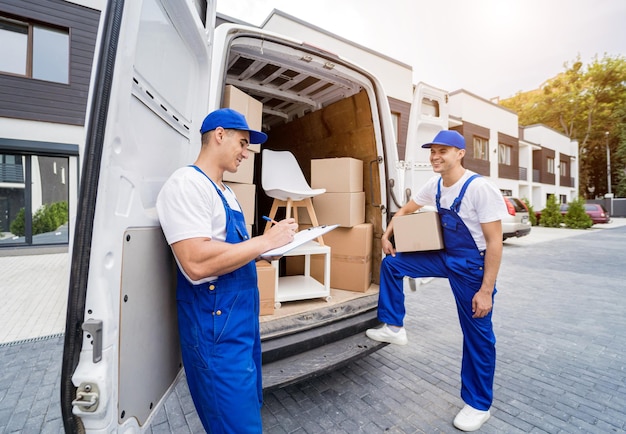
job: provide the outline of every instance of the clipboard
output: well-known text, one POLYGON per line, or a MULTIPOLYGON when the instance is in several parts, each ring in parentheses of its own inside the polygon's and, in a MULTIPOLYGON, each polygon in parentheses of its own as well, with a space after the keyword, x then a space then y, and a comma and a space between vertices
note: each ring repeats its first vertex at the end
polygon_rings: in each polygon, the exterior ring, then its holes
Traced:
POLYGON ((285 245, 268 251, 262 254, 261 258, 267 259, 282 256, 287 252, 332 230, 340 226, 338 223, 333 225, 324 225, 313 227, 297 232, 294 237, 293 241, 285 245))

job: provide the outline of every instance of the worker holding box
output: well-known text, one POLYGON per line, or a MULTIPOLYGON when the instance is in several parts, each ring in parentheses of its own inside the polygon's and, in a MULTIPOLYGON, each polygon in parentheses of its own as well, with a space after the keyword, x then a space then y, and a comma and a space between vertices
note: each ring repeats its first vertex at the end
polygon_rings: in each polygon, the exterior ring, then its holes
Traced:
POLYGON ((443 250, 397 253, 390 240, 393 230, 393 219, 382 237, 382 249, 386 256, 381 265, 378 317, 384 324, 382 328, 366 330, 367 336, 377 341, 405 345, 408 341, 403 322, 405 314, 403 278, 436 277, 448 278, 455 299, 464 340, 461 376, 462 381, 461 396, 466 405, 455 417, 454 424, 459 430, 476 431, 490 417, 496 356, 495 337, 491 320, 496 280, 502 256, 502 231, 501 220, 507 211, 500 191, 485 179, 463 167, 462 160, 465 154, 465 140, 458 132, 445 130, 438 133, 432 142, 421 146, 430 149, 430 161, 434 171, 440 175, 432 177, 395 216, 410 214, 427 205, 436 205, 439 214, 445 246, 443 250))

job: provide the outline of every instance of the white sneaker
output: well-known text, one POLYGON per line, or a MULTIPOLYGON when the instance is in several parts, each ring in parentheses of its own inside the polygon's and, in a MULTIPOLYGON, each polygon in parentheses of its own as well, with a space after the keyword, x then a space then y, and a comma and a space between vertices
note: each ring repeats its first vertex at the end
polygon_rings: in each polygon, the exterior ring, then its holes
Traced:
POLYGON ((383 342, 400 345, 406 345, 408 342, 406 331, 403 327, 397 332, 392 331, 385 323, 381 328, 375 329, 370 329, 366 330, 367 337, 376 341, 383 342))
POLYGON ((453 423, 456 428, 463 431, 469 432, 478 430, 490 417, 490 410, 484 411, 478 410, 466 404, 460 411, 455 418, 453 423))

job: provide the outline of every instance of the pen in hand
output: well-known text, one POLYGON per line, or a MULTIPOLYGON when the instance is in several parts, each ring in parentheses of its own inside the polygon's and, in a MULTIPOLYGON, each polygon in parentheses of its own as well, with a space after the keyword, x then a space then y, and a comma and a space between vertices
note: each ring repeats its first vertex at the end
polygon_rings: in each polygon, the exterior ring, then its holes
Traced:
POLYGON ((270 219, 272 218, 266 216, 262 216, 263 219, 267 221, 272 223, 273 224, 278 224, 278 222, 273 219, 270 219))

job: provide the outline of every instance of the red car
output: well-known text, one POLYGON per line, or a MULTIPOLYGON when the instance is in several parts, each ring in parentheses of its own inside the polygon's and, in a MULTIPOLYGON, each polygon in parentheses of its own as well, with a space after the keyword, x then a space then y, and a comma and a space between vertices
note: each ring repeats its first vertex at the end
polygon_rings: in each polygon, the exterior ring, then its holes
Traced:
MULTIPOLYGON (((591 218, 593 224, 609 223, 611 221, 609 213, 602 204, 588 203, 584 205, 586 214, 591 218)), ((569 205, 567 204, 560 204, 560 211, 563 216, 567 213, 569 205)), ((536 212, 537 224, 539 224, 540 219, 541 215, 541 211, 536 212)))

